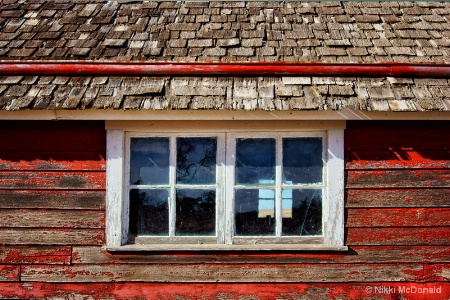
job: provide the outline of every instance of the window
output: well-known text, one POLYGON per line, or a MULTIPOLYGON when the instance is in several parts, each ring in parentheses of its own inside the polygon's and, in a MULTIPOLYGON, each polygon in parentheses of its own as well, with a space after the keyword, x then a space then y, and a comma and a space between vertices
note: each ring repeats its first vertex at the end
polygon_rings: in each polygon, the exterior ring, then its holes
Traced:
POLYGON ((128 228, 128 242, 141 243, 216 243, 220 236, 218 228, 224 227, 220 221, 222 212, 219 208, 223 205, 223 167, 224 151, 223 135, 173 134, 149 134, 129 133, 126 137, 126 165, 125 188, 130 208, 128 228))
POLYGON ((326 140, 323 133, 265 133, 251 134, 230 134, 227 139, 229 152, 226 163, 229 168, 226 184, 231 214, 230 227, 227 232, 232 233, 227 236, 231 244, 247 243, 249 237, 260 243, 278 243, 295 241, 302 242, 298 237, 308 237, 313 238, 322 236, 322 195, 324 191, 325 160, 324 145, 326 140))
POLYGON ((316 129, 299 127, 297 123, 290 128, 289 121, 277 129, 275 121, 267 126, 262 122, 250 130, 244 126, 231 129, 213 122, 197 123, 197 127, 191 129, 176 122, 172 126, 164 122, 150 131, 134 126, 128 127, 120 122, 115 122, 114 129, 108 130, 107 161, 108 194, 107 199, 107 246, 111 249, 138 249, 177 250, 202 249, 206 250, 249 249, 261 250, 278 249, 318 249, 343 250, 343 129, 320 126, 316 129))

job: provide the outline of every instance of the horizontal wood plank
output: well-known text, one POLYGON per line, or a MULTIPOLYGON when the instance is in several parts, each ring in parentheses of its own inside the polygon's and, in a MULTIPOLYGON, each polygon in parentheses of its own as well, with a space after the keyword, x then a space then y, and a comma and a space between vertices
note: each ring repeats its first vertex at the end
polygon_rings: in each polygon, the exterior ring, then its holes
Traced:
POLYGON ((246 252, 232 253, 223 252, 219 253, 213 252, 201 254, 202 253, 187 253, 183 252, 173 253, 153 253, 150 255, 147 253, 110 253, 99 247, 75 246, 73 250, 72 263, 77 264, 102 264, 111 263, 134 264, 162 263, 171 264, 198 264, 207 263, 226 264, 241 263, 256 264, 279 263, 369 263, 398 263, 402 262, 406 263, 413 262, 450 262, 450 247, 444 246, 353 246, 346 252, 297 252, 253 253, 246 252))
POLYGON ((26 265, 22 267, 21 281, 66 282, 124 282, 132 281, 155 282, 369 282, 392 281, 414 281, 423 279, 423 269, 422 264, 418 264, 374 264, 369 268, 363 264, 342 265, 338 264, 268 264, 255 266, 241 265, 217 265, 205 264, 192 266, 188 265, 168 266, 163 264, 159 265, 131 265, 127 264, 103 265, 87 265, 62 267, 58 266, 40 266, 26 265))
POLYGON ((425 274, 427 281, 445 281, 449 282, 450 280, 450 264, 446 263, 448 264, 435 264, 425 265, 425 274))
POLYGON ((0 133, 0 151, 16 151, 20 150, 33 151, 76 151, 100 151, 105 153, 106 149, 106 133, 103 121, 7 121, 0 121, 0 127, 2 130, 0 133))
POLYGON ((379 209, 375 208, 367 209, 354 209, 346 209, 346 220, 345 225, 349 227, 415 227, 419 226, 422 227, 439 225, 440 226, 450 226, 450 208, 387 208, 379 209))
POLYGON ((57 190, 53 191, 45 190, 0 190, 0 208, 30 208, 35 209, 39 208, 60 209, 78 209, 101 210, 105 209, 105 191, 65 191, 57 190))
POLYGON ((398 227, 376 228, 364 228, 353 227, 349 228, 346 228, 346 237, 345 244, 350 246, 361 245, 443 245, 450 245, 450 227, 398 227))
POLYGON ((450 187, 450 169, 448 170, 381 170, 371 171, 350 170, 346 171, 346 175, 347 179, 346 184, 346 188, 386 188, 413 188, 422 187, 427 188, 436 187, 450 187))
POLYGON ((427 293, 418 295, 424 299, 450 299, 450 282, 431 282, 427 283, 407 282, 345 283, 266 283, 262 284, 254 283, 157 283, 138 282, 118 283, 50 283, 30 282, 24 283, 0 282, 0 295, 5 298, 35 299, 60 297, 65 299, 68 295, 75 299, 85 299, 91 297, 95 299, 206 299, 387 299, 398 299, 399 295, 405 299, 417 299, 417 289, 423 290, 427 289, 427 293), (387 291, 393 291, 389 295, 387 291))
POLYGON ((0 189, 105 189, 105 184, 106 176, 105 172, 72 172, 74 171, 54 172, 16 171, 0 171, 0 189))
POLYGON ((53 227, 60 228, 105 228, 105 213, 101 211, 63 210, 35 210, 13 209, 0 209, 0 227, 6 228, 11 227, 15 228, 20 227, 27 227, 31 228, 36 227, 41 227, 49 228, 53 227))
POLYGON ((0 264, 69 264, 71 260, 71 246, 0 246, 0 264))
POLYGON ((51 229, 23 228, 0 228, 0 240, 2 245, 95 245, 95 246, 104 244, 104 238, 105 234, 103 229, 51 229))
MULTIPOLYGON (((109 130, 139 131, 146 132, 206 132, 210 133, 225 132, 261 132, 262 128, 266 131, 276 132, 283 131, 299 131, 312 130, 316 131, 327 130, 331 128, 345 128, 345 121, 341 120, 324 120, 320 121, 314 120, 284 119, 271 120, 268 115, 259 120, 237 120, 233 118, 234 121, 219 119, 214 120, 214 116, 208 120, 200 120, 195 117, 195 120, 168 119, 164 120, 107 120, 105 127, 109 130)), ((199 110, 196 114, 198 117, 199 110)))
POLYGON ((450 188, 432 188, 434 189, 420 188, 416 189, 413 188, 409 189, 346 189, 346 208, 355 207, 450 207, 450 188))
POLYGON ((349 121, 346 123, 345 140, 345 149, 354 151, 359 150, 384 150, 388 151, 392 150, 400 152, 407 150, 437 150, 450 149, 450 139, 444 138, 450 130, 450 122, 446 121, 415 121, 373 121, 369 122, 363 121, 349 121))
POLYGON ((19 151, 6 151, 0 152, 0 170, 21 170, 56 171, 60 170, 81 171, 100 171, 106 169, 105 154, 101 152, 41 152, 19 151))
POLYGON ((11 265, 0 265, 0 281, 18 281, 19 279, 19 266, 11 265))
POLYGON ((348 169, 437 169, 446 169, 450 168, 450 150, 432 151, 413 151, 409 150, 397 151, 392 150, 390 151, 345 151, 345 168, 348 169))

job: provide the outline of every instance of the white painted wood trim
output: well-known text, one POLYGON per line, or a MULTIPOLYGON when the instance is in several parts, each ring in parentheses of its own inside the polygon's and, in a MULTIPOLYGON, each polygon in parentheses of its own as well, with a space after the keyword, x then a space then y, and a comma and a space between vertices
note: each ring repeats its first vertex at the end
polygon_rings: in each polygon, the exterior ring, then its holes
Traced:
POLYGON ((236 236, 233 241, 233 245, 269 245, 273 244, 284 245, 304 245, 309 244, 324 245, 324 240, 322 236, 299 236, 295 237, 289 236, 236 236))
POLYGON ((226 153, 225 144, 225 134, 217 134, 216 165, 216 226, 217 244, 225 244, 225 223, 226 206, 225 175, 226 177, 225 162, 226 158, 225 157, 226 153))
POLYGON ((144 252, 159 251, 348 251, 348 247, 344 246, 332 246, 321 244, 274 244, 240 245, 209 244, 182 244, 152 245, 148 244, 144 245, 132 244, 134 245, 127 245, 119 247, 110 246, 106 247, 106 251, 113 252, 117 251, 122 252, 133 251, 131 252, 142 251, 144 252))
POLYGON ((333 128, 345 128, 345 121, 316 121, 294 120, 273 120, 269 121, 265 120, 257 121, 253 120, 245 121, 213 121, 209 120, 205 121, 185 121, 175 120, 173 121, 162 120, 158 121, 106 121, 106 129, 117 129, 124 130, 128 132, 136 132, 136 134, 144 134, 147 132, 151 134, 158 133, 172 133, 179 136, 184 136, 181 134, 186 132, 193 133, 214 134, 218 132, 223 133, 229 133, 234 134, 239 132, 243 133, 260 132, 267 134, 272 133, 301 131, 303 135, 311 132, 324 131, 333 128))
POLYGON ((439 112, 435 111, 411 112, 373 112, 357 110, 352 108, 344 108, 340 110, 312 111, 244 111, 246 110, 234 111, 224 110, 222 111, 214 110, 214 114, 207 110, 126 110, 100 109, 78 110, 28 110, 10 111, 0 110, 0 120, 196 120, 295 120, 399 120, 450 120, 450 111, 439 112))
POLYGON ((225 180, 227 183, 225 187, 225 218, 226 222, 225 235, 225 243, 228 245, 232 245, 235 231, 234 218, 235 211, 234 198, 235 171, 236 153, 236 138, 232 135, 227 135, 226 148, 226 176, 225 180))
POLYGON ((123 158, 124 156, 123 163, 124 172, 123 181, 122 204, 123 208, 122 219, 122 244, 127 244, 129 237, 129 224, 130 200, 130 165, 129 163, 131 154, 129 150, 131 146, 131 140, 127 136, 126 132, 124 132, 124 141, 123 158))
POLYGON ((217 244, 217 239, 215 235, 207 236, 181 236, 167 237, 144 235, 146 236, 139 236, 134 238, 134 244, 139 245, 160 245, 163 249, 165 245, 176 244, 184 245, 195 244, 217 244))
POLYGON ((276 224, 275 229, 275 236, 280 237, 282 236, 282 162, 283 156, 282 141, 282 137, 278 136, 276 138, 276 143, 275 152, 276 156, 275 169, 276 167, 275 174, 275 220, 276 224))
POLYGON ((126 239, 126 235, 122 232, 123 226, 122 227, 123 215, 121 215, 128 211, 123 208, 123 199, 122 199, 124 190, 123 187, 124 165, 123 155, 124 153, 124 132, 121 130, 107 130, 107 146, 106 157, 107 161, 106 176, 107 189, 106 198, 106 242, 107 246, 120 246, 124 243, 123 239, 126 239))
MULTIPOLYGON (((126 183, 124 178, 128 178, 129 167, 125 166, 124 156, 126 152, 124 148, 131 136, 156 136, 161 135, 155 132, 149 134, 143 133, 127 133, 125 138, 124 130, 118 129, 109 129, 107 133, 107 225, 106 233, 107 247, 120 248, 128 242, 128 221, 129 207, 126 200, 128 188, 124 188, 126 183)), ((343 249, 344 237, 344 124, 327 130, 323 149, 326 153, 326 169, 324 179, 325 188, 324 193, 323 215, 324 223, 324 241, 316 245, 324 249, 335 248, 343 249)), ((255 134, 265 136, 275 136, 275 132, 236 132, 227 134, 227 140, 224 146, 225 137, 223 129, 214 135, 218 137, 218 168, 218 177, 226 178, 227 186, 221 186, 220 179, 217 183, 218 194, 225 189, 222 201, 223 211, 217 210, 217 217, 225 222, 225 232, 217 231, 218 236, 217 241, 228 246, 233 243, 234 223, 234 187, 235 141, 236 137, 255 137, 255 134), (219 149, 224 149, 228 148, 219 154, 219 149), (223 155, 227 155, 224 162, 223 155)), ((312 131, 293 132, 291 127, 290 133, 282 131, 281 136, 323 136, 324 132, 312 131)), ((206 132, 190 134, 182 131, 170 135, 173 140, 178 136, 200 136, 211 135, 206 132)), ((258 250, 274 249, 271 245, 263 248, 259 247, 253 248, 258 250)), ((302 250, 301 239, 298 239, 297 249, 302 250)), ((239 250, 232 245, 227 250, 239 250)), ((245 122, 238 122, 239 126, 245 127, 245 122)), ((158 250, 166 250, 164 244, 158 250)), ((281 158, 277 158, 279 165, 281 158)), ((219 229, 221 220, 217 224, 219 229)), ((260 131, 266 128, 261 126, 260 131)), ((279 249, 283 248, 282 244, 279 249)))
POLYGON ((324 227, 324 243, 329 246, 344 246, 344 129, 328 129, 327 150, 326 191, 326 195, 323 209, 324 227))
POLYGON ((174 237, 176 229, 176 190, 175 186, 176 178, 176 146, 177 148, 176 141, 176 136, 170 136, 169 143, 169 178, 170 190, 169 206, 169 237, 174 237))

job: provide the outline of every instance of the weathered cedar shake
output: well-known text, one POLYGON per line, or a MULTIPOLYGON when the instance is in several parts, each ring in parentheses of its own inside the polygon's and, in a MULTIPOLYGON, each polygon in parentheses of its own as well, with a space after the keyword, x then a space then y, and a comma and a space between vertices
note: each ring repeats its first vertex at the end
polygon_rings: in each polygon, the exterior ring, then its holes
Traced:
MULTIPOLYGON (((0 59, 5 60, 184 61, 262 61, 350 63, 370 63, 391 62, 448 64, 450 40, 448 35, 450 3, 446 2, 272 2, 206 2, 202 4, 187 2, 169 2, 133 3, 114 1, 106 3, 100 0, 70 3, 63 0, 53 1, 15 1, 2 5, 0 13, 0 59)), ((82 109, 167 110, 315 110, 323 111, 350 108, 365 111, 450 111, 449 79, 381 78, 344 78, 311 76, 301 77, 200 77, 192 74, 187 77, 120 77, 14 76, 0 77, 0 109, 9 111, 53 109, 64 110, 82 109)))
MULTIPOLYGON (((357 178, 346 181, 346 243, 349 247, 349 252, 280 252, 270 253, 244 252, 239 254, 222 252, 201 253, 108 253, 102 249, 103 240, 104 205, 98 201, 100 196, 104 203, 104 194, 96 189, 91 191, 68 190, 61 194, 54 192, 57 186, 28 190, 26 183, 0 192, 1 235, 0 258, 0 296, 6 298, 17 296, 24 298, 38 298, 55 296, 82 295, 94 297, 133 298, 141 296, 170 297, 193 297, 201 294, 216 297, 229 293, 230 297, 250 295, 262 297, 308 296, 313 291, 320 291, 320 299, 338 297, 345 294, 351 294, 358 298, 378 296, 385 299, 387 295, 377 291, 367 292, 365 286, 408 287, 442 287, 443 298, 450 296, 448 271, 450 267, 449 182, 419 188, 414 177, 399 175, 402 179, 400 188, 398 177, 385 177, 383 187, 376 184, 358 184, 357 178), (43 192, 50 199, 41 198, 42 204, 26 201, 43 192), (10 192, 20 195, 13 205, 9 199, 10 192), (374 197, 378 194, 391 196, 374 197)), ((424 178, 431 178, 434 173, 449 172, 448 140, 431 138, 447 133, 448 121, 348 121, 345 133, 346 171, 361 174, 378 172, 413 172, 418 169, 413 163, 416 159, 422 164, 419 169, 424 178), (413 156, 404 156, 392 165, 384 161, 388 153, 390 158, 403 154, 402 149, 413 156), (385 134, 385 128, 391 128, 389 135, 385 134), (357 154, 367 153, 360 158, 357 154)), ((56 159, 50 154, 47 159, 56 165, 93 166, 91 173, 104 174, 104 152, 97 140, 105 141, 104 122, 80 121, 29 121, 1 121, 0 139, 14 141, 8 145, 2 144, 0 156, 5 166, 15 166, 8 171, 1 169, 12 177, 21 172, 20 165, 31 171, 30 150, 38 154, 54 148, 58 149, 56 159), (64 147, 65 140, 78 145, 79 159, 64 147), (79 133, 87 128, 91 138, 82 137, 79 133), (12 150, 16 153, 13 160, 8 155, 12 150), (14 135, 21 135, 25 139, 13 139, 14 135), (97 155, 85 156, 83 152, 91 152, 97 155), (83 144, 75 143, 82 138, 83 144)), ((49 171, 35 168, 36 177, 49 171)), ((63 168, 60 173, 72 172, 70 168, 63 168)))

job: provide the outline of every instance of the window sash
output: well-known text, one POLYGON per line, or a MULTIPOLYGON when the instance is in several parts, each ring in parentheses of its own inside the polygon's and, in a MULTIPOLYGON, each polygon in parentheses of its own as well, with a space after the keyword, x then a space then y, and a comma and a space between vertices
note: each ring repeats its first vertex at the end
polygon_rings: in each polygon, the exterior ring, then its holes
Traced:
POLYGON ((226 143, 227 147, 226 160, 226 204, 227 208, 226 221, 227 227, 225 230, 226 237, 225 238, 226 244, 261 244, 284 243, 323 243, 324 237, 323 233, 325 224, 324 211, 324 204, 327 200, 326 190, 327 150, 327 139, 326 132, 321 131, 315 132, 283 132, 279 133, 269 132, 247 133, 228 133, 226 143), (235 236, 236 229, 235 219, 235 191, 238 189, 275 189, 275 236, 235 236), (286 189, 307 189, 320 189, 322 192, 322 235, 312 236, 282 236, 282 191, 286 189), (236 141, 241 138, 274 138, 276 141, 275 153, 276 157, 275 162, 275 183, 268 185, 236 185, 235 180, 236 152, 236 141), (282 181, 282 160, 283 156, 282 139, 290 137, 299 138, 315 137, 321 138, 322 144, 322 182, 310 184, 284 184, 282 181))
POLYGON ((223 206, 223 167, 225 154, 224 150, 225 144, 224 134, 198 133, 179 134, 167 133, 151 133, 129 132, 125 134, 125 161, 124 184, 124 192, 123 196, 125 201, 124 227, 124 231, 129 242, 140 243, 214 243, 223 244, 223 206), (176 139, 179 138, 202 137, 211 137, 216 138, 217 142, 216 147, 216 184, 203 184, 199 185, 181 184, 176 183, 176 171, 177 165, 176 158, 177 152, 176 139), (216 209, 215 232, 215 236, 177 236, 175 231, 176 227, 176 191, 180 189, 214 189, 216 193, 215 203, 216 209), (130 190, 135 189, 169 189, 169 232, 168 236, 151 235, 145 235, 131 236, 129 233, 129 224, 130 190), (130 184, 130 178, 131 166, 130 162, 131 154, 131 138, 158 138, 158 137, 169 138, 169 184, 130 184))
MULTIPOLYGON (((301 243, 323 243, 324 236, 283 236, 281 231, 282 209, 281 192, 285 189, 322 189, 322 207, 327 200, 326 189, 326 170, 327 134, 323 131, 316 132, 291 132, 271 133, 264 132, 242 133, 153 133, 129 132, 125 134, 125 165, 124 188, 125 210, 124 217, 128 214, 129 202, 129 190, 134 189, 147 189, 170 188, 171 208, 171 229, 168 237, 154 236, 144 236, 130 237, 129 242, 148 243, 193 243, 242 244, 301 243), (235 236, 234 211, 234 190, 246 188, 263 188, 276 190, 276 205, 275 209, 276 217, 276 236, 235 236), (187 188, 191 189, 216 188, 216 236, 211 238, 207 236, 175 236, 175 192, 177 188, 187 188), (176 184, 176 150, 175 142, 177 137, 217 137, 216 178, 216 185, 194 185, 176 184), (130 172, 130 140, 135 137, 168 137, 170 141, 170 185, 131 185, 129 180, 130 172), (236 139, 241 138, 258 138, 261 137, 276 138, 276 180, 274 185, 235 185, 235 171, 236 139), (282 138, 289 137, 301 138, 306 137, 318 137, 322 139, 322 153, 323 167, 322 182, 310 184, 282 184, 282 138)), ((128 237, 128 216, 124 223, 125 228, 124 232, 128 237)), ((323 210, 322 215, 322 229, 324 229, 324 224, 325 219, 323 210)))

